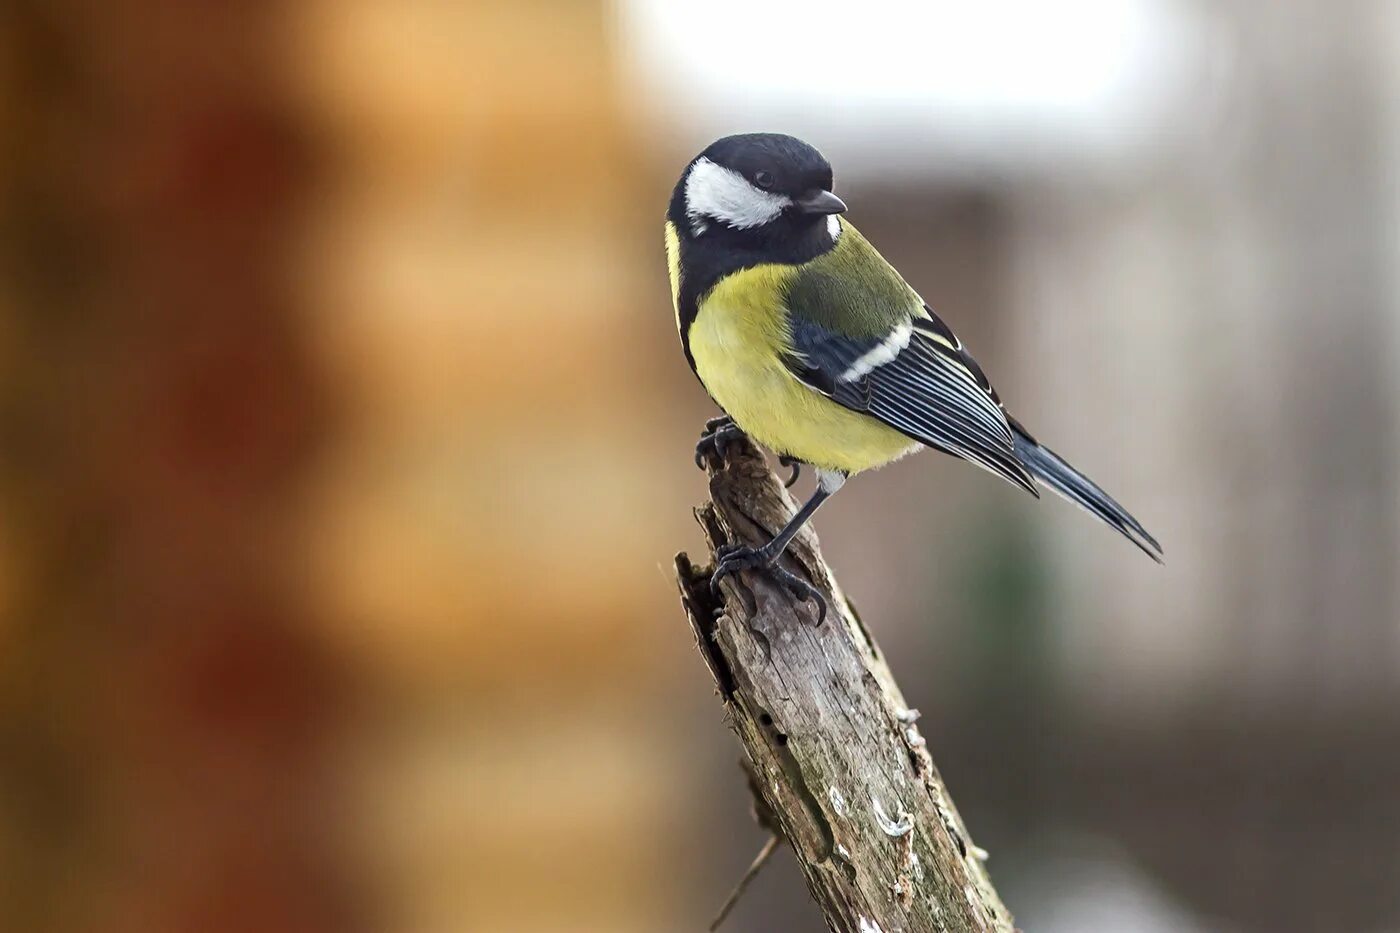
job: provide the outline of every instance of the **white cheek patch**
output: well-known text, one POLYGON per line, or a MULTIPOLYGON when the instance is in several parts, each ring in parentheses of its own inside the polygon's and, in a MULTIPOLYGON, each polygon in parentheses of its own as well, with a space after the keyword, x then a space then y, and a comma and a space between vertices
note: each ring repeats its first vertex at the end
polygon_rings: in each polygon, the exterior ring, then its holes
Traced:
POLYGON ((705 230, 705 219, 711 219, 738 229, 757 227, 776 219, 792 202, 785 196, 757 188, 740 174, 717 164, 706 158, 701 158, 694 163, 687 177, 685 189, 686 210, 694 232, 698 235, 705 230))
POLYGON ((833 214, 827 216, 827 228, 829 235, 834 243, 840 235, 841 231, 841 223, 837 215, 833 214))

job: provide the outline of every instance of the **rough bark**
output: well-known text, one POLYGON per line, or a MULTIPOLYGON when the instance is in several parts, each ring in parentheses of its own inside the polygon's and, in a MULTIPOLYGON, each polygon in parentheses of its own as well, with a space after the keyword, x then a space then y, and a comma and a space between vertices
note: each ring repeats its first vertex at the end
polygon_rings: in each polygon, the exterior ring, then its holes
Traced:
MULTIPOLYGON (((822 560, 813 533, 804 529, 787 553, 788 565, 827 593, 831 612, 820 627, 812 604, 799 602, 763 575, 750 572, 726 578, 719 598, 710 591, 710 567, 696 567, 684 552, 676 558, 682 601, 733 728, 744 747, 760 801, 789 843, 830 929, 842 933, 967 933, 973 931, 1013 932, 1013 922, 984 869, 985 853, 974 846, 957 812, 881 652, 822 560)), ((695 510, 711 551, 730 540, 760 545, 793 514, 795 504, 751 444, 730 444, 725 462, 709 464, 711 501, 695 510)))

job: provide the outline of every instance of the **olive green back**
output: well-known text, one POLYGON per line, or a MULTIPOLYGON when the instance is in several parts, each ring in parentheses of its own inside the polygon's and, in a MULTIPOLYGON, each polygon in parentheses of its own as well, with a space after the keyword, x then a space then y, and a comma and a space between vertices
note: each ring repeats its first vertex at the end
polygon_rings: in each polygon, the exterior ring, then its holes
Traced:
POLYGON ((811 320, 832 331, 854 337, 879 336, 922 311, 922 300, 900 275, 850 223, 841 220, 842 232, 833 249, 798 267, 787 288, 787 305, 791 314, 811 320))

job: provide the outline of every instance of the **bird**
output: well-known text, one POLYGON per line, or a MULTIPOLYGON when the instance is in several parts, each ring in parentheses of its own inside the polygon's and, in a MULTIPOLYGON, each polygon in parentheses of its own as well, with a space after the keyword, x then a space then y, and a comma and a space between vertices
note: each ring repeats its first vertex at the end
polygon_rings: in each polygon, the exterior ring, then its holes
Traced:
POLYGON ((760 547, 726 544, 717 549, 711 586, 744 569, 767 573, 798 599, 816 603, 818 625, 826 618, 826 600, 814 586, 778 563, 795 534, 849 478, 928 447, 967 461, 1038 497, 1037 484, 1051 490, 1108 524, 1160 564, 1164 554, 1157 540, 1102 488, 1033 436, 1009 413, 982 369, 953 331, 845 216, 847 205, 834 191, 832 166, 813 145, 781 133, 747 133, 719 138, 686 165, 672 192, 663 229, 676 326, 687 363, 724 415, 707 421, 695 454, 699 465, 743 434, 777 454, 785 464, 814 468, 817 489, 768 543, 760 547))

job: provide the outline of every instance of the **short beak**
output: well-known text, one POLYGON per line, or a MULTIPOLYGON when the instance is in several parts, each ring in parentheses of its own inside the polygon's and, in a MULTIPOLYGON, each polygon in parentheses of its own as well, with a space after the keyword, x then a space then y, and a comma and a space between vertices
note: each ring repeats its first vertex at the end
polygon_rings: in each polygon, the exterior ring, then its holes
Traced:
POLYGON ((800 213, 810 215, 827 215, 843 213, 847 210, 846 204, 832 192, 820 189, 816 189, 793 199, 794 205, 800 213))

